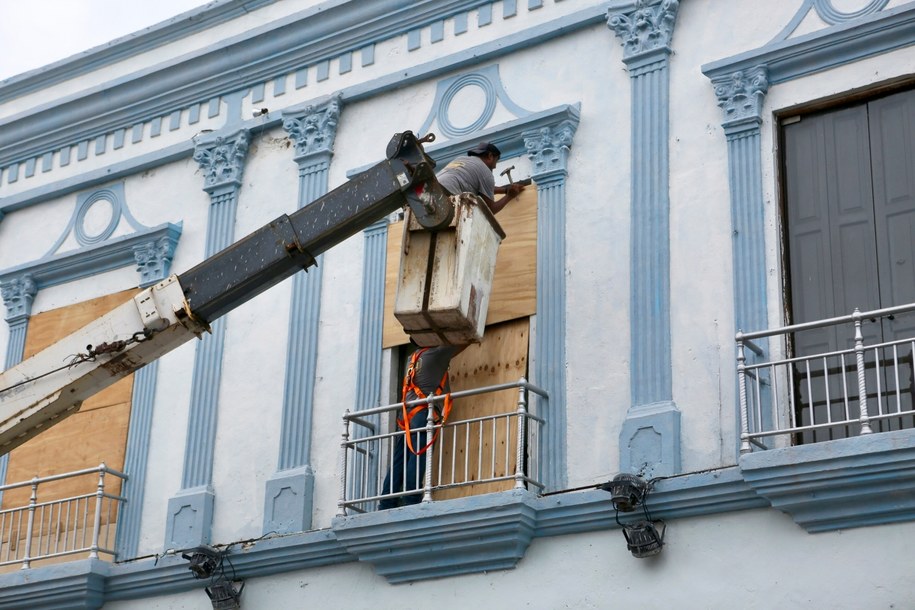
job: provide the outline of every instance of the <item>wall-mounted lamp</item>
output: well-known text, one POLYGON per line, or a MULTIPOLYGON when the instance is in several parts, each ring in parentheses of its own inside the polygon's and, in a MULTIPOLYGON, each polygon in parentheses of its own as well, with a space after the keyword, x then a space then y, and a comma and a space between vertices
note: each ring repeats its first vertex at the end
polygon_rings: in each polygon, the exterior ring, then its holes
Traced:
POLYGON ((211 582, 205 591, 210 600, 214 610, 238 610, 240 606, 240 597, 244 587, 244 582, 238 590, 235 586, 234 569, 233 567, 233 578, 229 579, 226 573, 224 564, 225 552, 208 545, 202 545, 182 554, 182 558, 189 561, 189 568, 197 579, 209 578, 211 582))
POLYGON ((659 554, 663 546, 663 539, 666 526, 662 521, 652 521, 647 506, 646 499, 651 485, 639 476, 627 473, 621 473, 598 488, 611 493, 611 501, 616 511, 616 521, 621 527, 627 543, 628 550, 637 558, 643 558, 659 554), (641 504, 646 520, 623 524, 619 520, 619 512, 633 512, 641 504))

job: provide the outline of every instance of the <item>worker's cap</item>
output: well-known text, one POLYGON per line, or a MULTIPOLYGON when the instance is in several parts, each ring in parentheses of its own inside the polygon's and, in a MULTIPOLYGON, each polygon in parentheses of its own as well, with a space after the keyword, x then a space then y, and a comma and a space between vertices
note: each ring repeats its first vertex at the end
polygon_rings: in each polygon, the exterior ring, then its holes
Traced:
POLYGON ((473 148, 468 151, 467 155, 478 156, 483 155, 487 153, 491 153, 497 157, 501 157, 501 150, 493 144, 485 141, 479 143, 473 148))

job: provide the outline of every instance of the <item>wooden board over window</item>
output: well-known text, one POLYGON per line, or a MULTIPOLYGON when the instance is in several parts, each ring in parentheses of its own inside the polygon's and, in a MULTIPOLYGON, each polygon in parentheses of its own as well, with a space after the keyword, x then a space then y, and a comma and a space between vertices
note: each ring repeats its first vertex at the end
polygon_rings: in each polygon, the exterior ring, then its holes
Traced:
MULTIPOLYGON (((517 417, 512 417, 447 427, 435 449, 433 474, 434 484, 446 485, 456 481, 471 481, 513 475, 517 461, 517 417)), ((527 358, 529 342, 529 317, 487 327, 482 343, 471 345, 453 360, 449 369, 452 391, 466 390, 516 381, 527 374, 527 358)), ((518 389, 512 389, 456 399, 448 423, 502 414, 515 413, 518 401, 518 389)), ((514 485, 514 480, 510 480, 435 491, 434 500, 440 500, 510 490, 514 485)))
MULTIPOLYGON (((12 483, 94 467, 103 462, 108 466, 117 470, 123 470, 133 384, 133 374, 84 401, 79 411, 10 452, 6 482, 12 483)), ((129 290, 66 307, 37 314, 30 319, 26 341, 24 357, 30 356, 130 299, 138 291, 129 290)), ((86 493, 86 476, 43 484, 40 488, 41 501, 86 493)), ((3 494, 3 509, 27 504, 30 490, 26 487, 9 491, 3 494)), ((120 478, 106 477, 106 492, 120 494, 120 478)), ((94 492, 96 480, 91 481, 88 491, 94 492)), ((99 338, 98 342, 115 338, 99 338)))
MULTIPOLYGON (((490 325, 533 315, 536 308, 536 246, 537 224, 537 194, 535 186, 528 186, 518 198, 508 204, 496 217, 506 234, 500 247, 496 265, 486 324, 490 325)), ((389 225, 388 230, 383 337, 383 347, 388 348, 409 343, 409 338, 393 315, 393 306, 400 262, 400 254, 403 226, 403 221, 389 225)))

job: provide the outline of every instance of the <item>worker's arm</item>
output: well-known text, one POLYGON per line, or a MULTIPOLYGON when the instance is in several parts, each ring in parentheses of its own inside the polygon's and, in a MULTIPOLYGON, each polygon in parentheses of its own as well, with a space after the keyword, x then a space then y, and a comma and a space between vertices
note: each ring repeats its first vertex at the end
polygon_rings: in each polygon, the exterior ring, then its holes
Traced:
POLYGON ((519 183, 502 186, 496 186, 494 190, 495 194, 502 194, 504 196, 495 201, 483 195, 483 197, 493 214, 495 214, 502 210, 510 201, 518 197, 525 187, 519 183))

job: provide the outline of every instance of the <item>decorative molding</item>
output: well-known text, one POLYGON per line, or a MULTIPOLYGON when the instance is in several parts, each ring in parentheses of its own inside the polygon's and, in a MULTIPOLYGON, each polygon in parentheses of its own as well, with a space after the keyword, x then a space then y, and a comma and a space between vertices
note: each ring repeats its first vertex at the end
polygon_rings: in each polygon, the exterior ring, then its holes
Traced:
POLYGON ((175 249, 177 245, 177 237, 164 236, 155 240, 151 240, 133 247, 137 270, 141 275, 140 287, 144 288, 152 285, 168 277, 175 249))
POLYGON ((774 507, 789 515, 808 532, 820 532, 912 520, 915 516, 915 430, 901 430, 743 454, 740 459, 740 467, 743 477, 751 488, 774 507))
POLYGON ((531 170, 532 176, 539 176, 567 170, 570 149, 578 123, 578 119, 566 120, 555 126, 545 126, 535 130, 525 131, 523 135, 525 149, 532 166, 531 170))
POLYGON ((430 112, 417 133, 427 134, 434 123, 442 135, 448 138, 458 138, 476 134, 488 124, 494 115, 498 102, 517 118, 523 118, 533 114, 514 102, 507 93, 502 84, 498 64, 496 64, 441 80, 436 85, 436 95, 430 112), (456 126, 450 116, 453 101, 461 92, 472 88, 480 90, 485 98, 478 114, 474 120, 461 127, 456 126))
POLYGON ((98 245, 44 258, 0 271, 0 285, 6 284, 11 278, 26 273, 30 274, 39 290, 45 288, 73 281, 108 271, 136 264, 135 248, 142 248, 144 244, 155 243, 164 239, 170 244, 176 244, 181 235, 182 225, 167 223, 155 227, 142 230, 132 234, 113 238, 98 245))
POLYGON ((644 54, 659 51, 670 54, 670 45, 679 6, 678 0, 636 0, 634 7, 621 11, 611 7, 607 13, 607 25, 621 38, 624 51, 624 61, 636 58, 644 54))
POLYGON ((12 326, 15 322, 30 318, 33 300, 38 291, 38 287, 31 273, 25 272, 11 277, 0 279, 0 293, 7 311, 6 321, 12 326))
POLYGON ((630 381, 631 403, 620 432, 620 469, 625 472, 637 472, 645 476, 670 475, 680 472, 680 413, 672 399, 672 377, 670 313, 669 128, 669 64, 670 46, 679 6, 677 0, 637 0, 633 6, 623 10, 610 8, 606 24, 622 39, 624 48, 623 60, 629 70, 631 91, 631 181, 630 302, 631 370, 630 381))
POLYGON ((301 164, 305 157, 319 153, 333 153, 333 147, 342 106, 342 94, 337 93, 327 101, 316 105, 308 105, 303 111, 283 111, 283 127, 289 134, 295 148, 295 161, 301 164))
MULTIPOLYGON (((181 488, 178 494, 169 500, 166 529, 166 548, 185 548, 187 541, 192 546, 209 543, 215 497, 211 487, 219 400, 219 394, 226 329, 226 317, 215 319, 211 326, 211 333, 197 342, 193 368, 181 488)), ((204 258, 208 258, 233 243, 238 196, 248 145, 248 132, 243 129, 230 134, 211 134, 204 142, 198 142, 194 157, 204 170, 205 183, 203 188, 210 196, 210 201, 204 258)))
MULTIPOLYGON (((526 491, 509 491, 333 519, 332 528, 265 538, 230 547, 230 558, 237 577, 243 580, 363 560, 371 561, 378 572, 394 582, 405 582, 466 573, 480 573, 514 566, 534 538, 618 530, 608 493, 598 489, 540 497, 526 491)), ((7 600, 37 609, 56 607, 101 607, 100 601, 137 600, 202 588, 207 582, 195 580, 187 568, 187 562, 176 553, 123 563, 82 560, 0 575, 0 606, 7 600), (104 600, 93 599, 95 606, 57 604, 57 595, 74 604, 72 581, 98 579, 103 583, 104 600)), ((768 507, 768 502, 757 495, 743 480, 737 466, 656 481, 648 502, 653 517, 669 520, 768 507)))
POLYGON ((897 7, 870 14, 817 31, 790 39, 771 43, 756 49, 706 64, 701 67, 702 72, 711 79, 749 70, 757 66, 766 66, 770 86, 859 61, 868 57, 911 46, 915 37, 915 3, 910 2, 897 7))
POLYGON ((344 548, 361 562, 371 564, 377 573, 383 576, 392 584, 433 579, 455 575, 513 568, 523 556, 534 535, 537 516, 531 502, 533 495, 525 490, 455 500, 445 503, 425 503, 384 511, 352 516, 338 516, 331 522, 334 535, 344 548))
MULTIPOLYGON (((314 476, 311 466, 312 423, 323 273, 323 256, 319 256, 314 267, 293 277, 279 450, 277 472, 266 484, 264 506, 264 532, 289 533, 311 529, 314 486, 314 476)), ((299 210, 328 192, 328 172, 342 107, 340 94, 336 94, 325 102, 306 106, 303 110, 285 113, 283 124, 295 146, 294 159, 299 168, 299 210)))
POLYGON ((212 195, 216 191, 220 189, 240 187, 244 166, 249 144, 249 136, 246 128, 230 135, 218 135, 214 139, 197 144, 193 156, 203 172, 205 183, 204 190, 212 195))
POLYGON ((723 111, 725 115, 723 126, 728 127, 737 124, 741 121, 754 121, 758 123, 762 121, 762 110, 769 84, 766 66, 757 66, 745 71, 736 71, 729 75, 716 77, 711 79, 719 106, 723 111))
MULTIPOLYGON (((134 125, 134 142, 143 140, 145 122, 174 113, 178 109, 187 109, 188 125, 194 124, 195 110, 212 100, 218 103, 221 96, 255 87, 262 82, 276 83, 285 69, 291 75, 317 64, 301 54, 309 49, 325 56, 337 57, 339 46, 352 38, 355 50, 367 48, 373 43, 367 41, 389 39, 381 35, 358 39, 358 33, 379 33, 377 19, 357 20, 354 27, 319 34, 315 29, 321 27, 308 18, 320 12, 330 21, 349 20, 353 15, 344 15, 318 7, 243 34, 239 52, 204 52, 204 56, 187 57, 176 63, 163 65, 143 74, 129 75, 93 89, 17 115, 10 121, 0 119, 0 170, 9 165, 8 180, 17 161, 43 156, 48 151, 61 150, 61 161, 76 143, 134 125), (265 40, 249 41, 248 37, 262 34, 265 40), (136 81, 140 78, 146 79, 141 88, 136 81), (250 57, 262 57, 262 61, 250 61, 250 57)), ((549 20, 546 11, 537 16, 540 23, 433 60, 389 73, 343 89, 343 99, 351 102, 376 96, 381 93, 495 59, 603 21, 607 9, 602 5, 595 5, 549 20)), ((423 21, 426 10, 435 10, 437 15, 451 15, 453 10, 484 10, 492 7, 484 0, 428 0, 411 4, 394 18, 378 9, 388 3, 405 0, 380 0, 364 4, 367 11, 376 14, 394 31, 402 33, 415 18, 423 21)), ((1 209, 33 204, 32 193, 39 196, 48 191, 49 186, 39 186, 33 191, 16 194, 16 204, 7 200, 0 204, 1 209)), ((272 127, 280 122, 278 114, 249 120, 244 125, 260 128, 272 127)), ((176 146, 165 148, 173 157, 176 146)))
POLYGON ((890 0, 870 0, 867 4, 855 11, 845 12, 835 8, 830 0, 804 0, 793 17, 785 27, 769 44, 787 39, 796 29, 801 22, 806 18, 813 9, 822 20, 829 25, 835 25, 855 20, 861 17, 884 10, 890 0))
POLYGON ((126 499, 118 515, 116 541, 117 560, 123 561, 135 558, 138 552, 141 529, 142 510, 146 487, 151 428, 154 409, 159 361, 153 360, 134 373, 133 387, 124 463, 124 471, 129 474, 129 479, 122 484, 122 494, 126 499))

